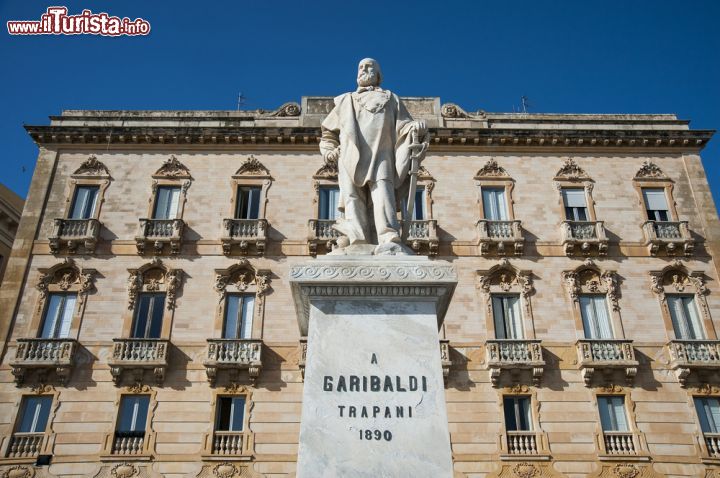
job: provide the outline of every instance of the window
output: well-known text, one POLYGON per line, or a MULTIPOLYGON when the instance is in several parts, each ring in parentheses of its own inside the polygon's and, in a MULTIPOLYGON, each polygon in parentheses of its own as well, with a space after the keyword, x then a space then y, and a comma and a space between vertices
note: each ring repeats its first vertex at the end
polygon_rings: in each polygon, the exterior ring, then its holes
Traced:
MULTIPOLYGON (((419 186, 416 190, 415 194, 414 207, 413 211, 412 220, 425 220, 426 218, 425 203, 426 205, 426 191, 424 187, 419 186)), ((402 210, 403 216, 407 210, 407 198, 402 198, 402 210)))
POLYGON ((720 433, 720 400, 715 397, 694 397, 695 406, 700 423, 702 432, 705 433, 720 433))
POLYGON ((532 417, 530 409, 530 397, 524 396, 507 396, 503 398, 506 431, 532 431, 532 417))
POLYGON ((180 187, 174 186, 159 186, 157 189, 155 205, 153 215, 153 219, 174 219, 177 217, 180 194, 180 187))
POLYGON ((46 429, 53 397, 49 396, 23 396, 20 410, 20 419, 16 428, 16 433, 44 433, 46 429))
POLYGON ((69 219, 85 219, 92 218, 94 215, 99 188, 98 186, 78 186, 75 191, 69 219))
POLYGON ((247 339, 251 338, 252 330, 253 315, 255 296, 246 294, 232 294, 227 296, 226 303, 226 307, 223 330, 223 338, 228 339, 247 339))
POLYGON ((680 295, 670 294, 666 296, 668 308, 670 312, 671 319, 676 338, 683 340, 691 340, 704 339, 705 335, 695 302, 695 297, 692 295, 680 295))
POLYGON ((598 404, 600 415, 602 428, 604 432, 625 432, 629 431, 628 423, 625 412, 625 401, 624 396, 598 396, 598 404))
POLYGON ((148 395, 124 395, 121 400, 119 414, 116 431, 116 435, 128 437, 141 437, 145 436, 147 418, 150 398, 148 395))
POLYGON ((562 188, 562 196, 565 209, 566 219, 570 221, 588 221, 588 211, 586 202, 585 189, 574 189, 562 188))
POLYGON ((54 339, 55 338, 68 338, 77 299, 77 293, 51 293, 48 298, 40 334, 40 338, 54 339))
POLYGON ((482 187, 483 211, 485 220, 500 221, 508 220, 508 215, 506 199, 505 188, 499 187, 482 187))
POLYGON ((338 218, 339 214, 338 208, 339 198, 339 188, 335 187, 321 187, 319 193, 320 200, 319 201, 319 205, 318 218, 322 220, 334 220, 338 218))
POLYGON ((142 338, 153 339, 160 338, 161 334, 165 300, 165 293, 141 293, 136 306, 136 310, 132 330, 132 338, 142 338))
POLYGON ((218 402, 215 427, 215 431, 233 431, 238 432, 243 431, 244 425, 245 404, 246 400, 244 396, 235 396, 231 397, 228 396, 224 397, 218 397, 218 402))
POLYGON ((259 211, 261 187, 239 186, 237 192, 237 203, 235 215, 235 219, 259 219, 259 211))
POLYGON ((613 339, 613 334, 607 306, 606 296, 598 294, 584 294, 579 297, 580 308, 585 336, 588 339, 613 339))
POLYGON ((648 219, 654 221, 669 221, 669 213, 665 191, 663 188, 643 188, 642 191, 648 219))
POLYGON ((520 301, 518 295, 506 295, 492 294, 492 305, 495 329, 495 334, 497 339, 523 339, 522 317, 520 311, 520 301))

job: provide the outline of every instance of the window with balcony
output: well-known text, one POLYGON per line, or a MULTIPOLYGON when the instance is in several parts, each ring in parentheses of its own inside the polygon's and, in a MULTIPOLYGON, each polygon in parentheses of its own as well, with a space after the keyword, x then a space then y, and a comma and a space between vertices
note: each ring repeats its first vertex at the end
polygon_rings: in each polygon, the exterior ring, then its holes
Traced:
POLYGON ((606 296, 599 294, 580 294, 579 301, 585 339, 614 339, 612 328, 611 321, 607 306, 606 296))
POLYGON ((533 413, 531 408, 532 400, 531 396, 503 396, 503 406, 506 438, 503 444, 503 454, 512 455, 533 455, 546 454, 543 444, 543 434, 534 430, 533 413))
POLYGON ((249 392, 240 395, 216 396, 215 403, 215 415, 213 431, 206 436, 203 456, 209 457, 228 456, 246 456, 252 454, 253 433, 247 429, 247 409, 251 396, 249 392))
POLYGON ((695 297, 692 295, 683 295, 669 294, 666 296, 667 304, 676 338, 682 340, 699 340, 707 338, 695 303, 695 297))
POLYGON ((181 188, 178 186, 159 186, 156 192, 154 209, 153 210, 153 219, 167 220, 169 219, 177 219, 181 188))
POLYGON ((498 221, 504 221, 508 220, 508 211, 506 199, 506 192, 505 187, 482 187, 483 212, 485 220, 498 221))
POLYGON ((90 186, 85 185, 76 187, 73 200, 70 211, 69 219, 87 219, 95 217, 95 210, 100 187, 98 186, 90 186))
POLYGON ((215 430, 222 432, 242 432, 244 428, 245 402, 245 396, 225 396, 223 397, 218 397, 218 402, 216 414, 215 430))
POLYGON ((235 217, 237 219, 259 219, 260 204, 260 200, 262 188, 258 186, 238 186, 237 191, 237 195, 235 217))
POLYGON ((52 293, 48 295, 41 328, 39 338, 48 339, 68 338, 74 315, 77 299, 77 293, 52 293))
POLYGON ((625 411, 625 405, 624 396, 598 396, 598 405, 600 414, 602 430, 605 432, 628 432, 629 428, 627 418, 625 411))
POLYGON ((150 395, 123 395, 121 399, 112 449, 112 454, 132 455, 141 454, 145 448, 145 439, 150 399, 150 395))
POLYGON ((708 455, 713 458, 720 458, 720 400, 716 397, 694 397, 694 403, 708 455))
POLYGON ((521 221, 516 219, 513 206, 512 193, 514 186, 514 181, 507 172, 495 159, 491 158, 475 175, 476 184, 479 188, 478 194, 479 214, 480 218, 476 223, 478 238, 479 253, 483 256, 492 255, 522 255, 524 248, 524 240, 521 221))
POLYGON ((664 188, 643 188, 642 192, 648 219, 656 221, 669 221, 670 217, 665 190, 664 188))
POLYGON ((152 339, 157 339, 161 337, 164 311, 164 306, 166 297, 166 293, 141 293, 138 298, 132 327, 131 338, 152 339))
POLYGON ((526 396, 505 396, 503 400, 506 431, 532 431, 532 418, 530 404, 530 397, 526 396))
POLYGON ((498 339, 524 339, 522 320, 522 315, 520 309, 520 296, 516 294, 492 294, 492 307, 495 330, 495 337, 498 339))
POLYGON ((319 189, 319 200, 318 219, 323 220, 336 220, 340 215, 338 208, 340 192, 338 187, 324 186, 319 189))
POLYGON ((584 189, 578 189, 564 188, 561 190, 562 194, 563 203, 565 210, 565 216, 568 221, 588 221, 589 217, 586 199, 586 194, 584 189))
POLYGON ((10 439, 7 450, 7 456, 13 458, 30 457, 38 455, 42 450, 45 432, 47 428, 53 396, 23 396, 19 410, 18 418, 16 424, 15 430, 10 439))
POLYGON ((250 339, 252 335, 253 316, 255 296, 248 294, 229 294, 227 298, 224 323, 223 328, 223 339, 250 339))

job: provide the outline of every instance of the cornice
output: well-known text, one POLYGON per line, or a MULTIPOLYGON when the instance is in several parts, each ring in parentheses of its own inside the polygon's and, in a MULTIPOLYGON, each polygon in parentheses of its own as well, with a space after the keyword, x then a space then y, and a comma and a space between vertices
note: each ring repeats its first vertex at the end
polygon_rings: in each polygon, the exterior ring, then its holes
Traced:
MULTIPOLYGON (((703 149, 716 130, 689 130, 589 129, 471 128, 431 128, 431 147, 456 150, 465 147, 518 148, 567 148, 580 149, 603 148, 639 149, 655 148, 697 151, 703 149)), ((264 145, 291 145, 317 144, 320 140, 320 127, 280 127, 274 126, 232 127, 155 127, 43 126, 25 126, 28 133, 38 145, 49 146, 82 145, 163 145, 236 145, 241 144, 264 145)))

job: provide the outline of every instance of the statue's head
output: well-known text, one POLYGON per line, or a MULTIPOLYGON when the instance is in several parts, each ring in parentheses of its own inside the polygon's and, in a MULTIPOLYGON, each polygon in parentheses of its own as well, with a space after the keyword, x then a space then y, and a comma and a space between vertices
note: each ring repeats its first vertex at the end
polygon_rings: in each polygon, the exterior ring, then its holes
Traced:
POLYGON ((359 62, 358 68, 357 83, 359 87, 374 86, 380 86, 382 79, 382 75, 379 64, 376 60, 369 58, 365 58, 359 62))

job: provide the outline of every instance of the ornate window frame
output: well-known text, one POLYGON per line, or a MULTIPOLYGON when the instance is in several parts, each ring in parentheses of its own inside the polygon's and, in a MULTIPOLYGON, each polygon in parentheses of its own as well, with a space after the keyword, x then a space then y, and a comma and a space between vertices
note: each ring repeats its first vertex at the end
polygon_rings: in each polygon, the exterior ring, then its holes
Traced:
POLYGON ((95 155, 90 155, 71 176, 66 186, 66 200, 64 218, 69 218, 75 193, 78 187, 83 186, 98 186, 98 195, 96 199, 96 207, 92 219, 99 219, 101 208, 105 201, 105 193, 111 182, 112 178, 108 169, 105 164, 98 160, 95 155))
POLYGON ((653 271, 649 272, 650 280, 650 289, 657 296, 661 309, 662 316, 667 336, 671 340, 677 339, 674 330, 666 297, 666 293, 677 294, 692 294, 702 316, 702 323, 709 340, 717 340, 717 332, 713 323, 706 297, 709 293, 705 283, 705 274, 701 271, 691 271, 679 261, 675 261, 659 271, 653 271))
POLYGON ((505 258, 500 263, 495 265, 488 270, 477 270, 478 284, 477 286, 481 293, 485 306, 486 330, 492 330, 493 340, 496 334, 493 317, 492 294, 518 294, 521 301, 522 318, 525 340, 535 339, 535 333, 534 320, 531 301, 531 297, 534 293, 533 279, 531 271, 518 269, 505 258))
POLYGON ((313 212, 311 217, 316 220, 319 219, 319 214, 320 192, 321 187, 339 187, 338 178, 338 167, 337 162, 328 160, 326 159, 323 164, 315 173, 312 177, 314 193, 312 200, 312 206, 313 212))
POLYGON ((265 269, 255 269, 248 260, 244 259, 225 269, 215 269, 215 283, 214 288, 219 296, 213 330, 213 337, 221 338, 227 302, 226 295, 230 293, 255 294, 255 301, 253 310, 252 339, 262 339, 265 307, 265 297, 270 286, 270 271, 265 269))
POLYGON ((115 411, 115 416, 112 422, 112 427, 109 433, 105 435, 104 445, 99 457, 102 461, 115 460, 120 460, 125 461, 129 460, 146 461, 153 458, 156 440, 156 432, 154 429, 154 422, 156 411, 158 405, 157 396, 157 391, 148 385, 137 383, 117 392, 114 403, 115 411), (133 455, 113 454, 112 449, 120 415, 120 406, 122 398, 127 395, 147 395, 150 397, 148 407, 148 414, 142 453, 133 455))
POLYGON ((648 188, 653 188, 664 189, 670 215, 669 221, 679 221, 679 216, 676 207, 676 203, 673 196, 674 181, 665 174, 655 163, 646 160, 635 175, 632 182, 638 198, 638 204, 641 208, 643 212, 643 216, 645 220, 652 220, 647 215, 646 207, 643 195, 642 190, 648 188))
POLYGON ((232 383, 221 391, 213 390, 211 400, 211 423, 210 432, 204 435, 204 445, 201 454, 203 459, 231 458, 237 460, 243 461, 252 459, 254 451, 254 433, 250 427, 251 419, 251 414, 255 404, 252 400, 253 390, 245 386, 232 383), (239 396, 245 396, 245 407, 243 419, 243 437, 242 450, 239 454, 229 455, 223 455, 213 454, 213 436, 216 431, 216 423, 218 402, 218 398, 225 397, 236 397, 239 396))
POLYGON ((497 404, 502 416, 500 431, 498 438, 498 447, 501 459, 511 459, 515 460, 519 459, 531 461, 536 460, 544 461, 549 459, 549 444, 546 432, 543 431, 540 424, 540 403, 537 396, 537 389, 524 384, 517 384, 510 387, 502 388, 497 391, 497 404), (510 454, 507 445, 507 431, 504 413, 504 398, 513 396, 524 397, 529 397, 532 417, 532 424, 533 428, 527 432, 534 432, 536 436, 537 454, 529 455, 518 455, 510 454))
POLYGON ((619 301, 620 295, 619 278, 616 271, 602 269, 591 260, 586 260, 585 262, 573 270, 562 272, 562 280, 570 299, 572 303, 577 339, 585 339, 584 330, 579 302, 580 294, 600 294, 605 295, 612 323, 614 339, 625 339, 625 334, 620 309, 619 301))
POLYGON ((38 455, 48 455, 52 454, 55 442, 56 434, 54 428, 55 420, 60 403, 60 392, 50 385, 40 383, 32 388, 32 393, 18 394, 14 403, 15 417, 12 422, 8 434, 0 439, 0 463, 4 464, 25 463, 35 463, 38 455), (38 454, 33 456, 14 458, 7 457, 12 436, 19 425, 21 404, 24 397, 37 397, 40 396, 47 396, 52 397, 47 424, 44 434, 43 441, 38 454))
POLYGON ((174 186, 180 188, 180 200, 178 206, 177 219, 183 219, 184 215, 185 205, 187 201, 187 191, 191 185, 193 179, 188 168, 183 164, 172 154, 152 176, 151 189, 151 194, 148 201, 148 205, 146 217, 152 218, 157 198, 157 189, 161 186, 174 186))
POLYGON ((504 188, 505 192, 508 220, 511 221, 515 220, 513 191, 515 185, 515 181, 502 166, 500 166, 495 158, 491 157, 483 167, 477 171, 474 177, 478 197, 477 202, 479 209, 479 218, 486 219, 484 215, 484 209, 482 189, 484 187, 504 188))
POLYGON ((609 384, 602 387, 592 389, 592 402, 596 419, 595 424, 596 444, 598 452, 598 459, 601 461, 628 461, 628 459, 635 461, 650 461, 647 442, 644 433, 637 428, 636 419, 636 403, 632 400, 631 395, 632 389, 615 384, 609 384), (604 437, 604 431, 602 427, 598 402, 598 396, 622 396, 624 399, 624 407, 628 423, 629 433, 633 434, 637 445, 636 454, 632 455, 610 455, 606 453, 604 437))
POLYGON ((37 337, 39 333, 47 300, 49 294, 56 292, 60 293, 73 292, 77 294, 77 303, 72 320, 68 338, 77 339, 81 325, 88 295, 95 290, 95 278, 97 273, 95 269, 79 267, 71 258, 67 258, 61 262, 49 268, 38 268, 39 274, 35 287, 39 292, 37 304, 29 324, 28 337, 37 337))
POLYGON ((558 171, 553 179, 553 182, 558 193, 558 202, 561 220, 566 220, 565 208, 563 200, 562 189, 583 189, 585 193, 585 199, 588 212, 588 221, 597 221, 595 206, 595 202, 592 196, 592 192, 594 187, 594 181, 575 161, 571 156, 565 159, 563 166, 558 171))
POLYGON ((169 339, 171 333, 177 294, 181 291, 184 274, 183 270, 168 267, 158 257, 136 269, 128 269, 129 276, 127 284, 128 298, 128 305, 123 322, 122 337, 129 338, 131 334, 138 294, 144 292, 162 292, 166 294, 161 333, 161 339, 169 339))
POLYGON ((238 196, 238 188, 242 186, 259 187, 261 188, 259 203, 258 219, 266 219, 267 191, 271 187, 273 179, 268 169, 257 159, 251 154, 232 176, 231 181, 232 194, 230 204, 230 209, 228 217, 235 218, 238 196))
POLYGON ((694 402, 694 398, 715 398, 720 400, 720 388, 707 383, 702 383, 692 390, 688 390, 687 396, 688 400, 687 404, 692 413, 697 432, 696 434, 697 440, 695 446, 697 453, 701 458, 701 462, 708 464, 720 464, 720 458, 712 456, 708 449, 698 414, 694 402))

